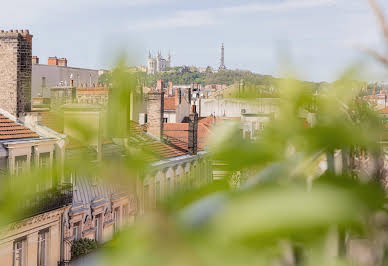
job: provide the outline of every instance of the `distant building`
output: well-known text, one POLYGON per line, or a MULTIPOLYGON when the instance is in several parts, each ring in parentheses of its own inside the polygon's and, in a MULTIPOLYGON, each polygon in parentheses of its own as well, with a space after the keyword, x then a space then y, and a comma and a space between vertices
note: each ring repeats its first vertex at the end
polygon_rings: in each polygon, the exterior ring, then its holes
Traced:
POLYGON ((156 57, 153 57, 150 52, 147 61, 147 73, 149 74, 153 74, 167 71, 167 69, 171 67, 171 57, 172 56, 168 55, 167 59, 163 58, 160 52, 159 51, 156 57))
POLYGON ((235 99, 229 98, 227 99, 202 99, 200 108, 201 112, 201 116, 207 116, 214 115, 217 117, 240 117, 242 113, 253 114, 261 113, 265 114, 278 113, 279 98, 258 98, 256 102, 252 102, 246 101, 239 99, 235 99))
POLYGON ((106 72, 105 71, 72 67, 68 67, 68 62, 66 58, 49 57, 47 64, 41 64, 39 58, 33 55, 32 60, 32 76, 31 85, 32 97, 42 96, 43 97, 50 97, 50 88, 58 86, 72 86, 79 87, 83 86, 90 87, 94 87, 98 83, 99 75, 106 72))

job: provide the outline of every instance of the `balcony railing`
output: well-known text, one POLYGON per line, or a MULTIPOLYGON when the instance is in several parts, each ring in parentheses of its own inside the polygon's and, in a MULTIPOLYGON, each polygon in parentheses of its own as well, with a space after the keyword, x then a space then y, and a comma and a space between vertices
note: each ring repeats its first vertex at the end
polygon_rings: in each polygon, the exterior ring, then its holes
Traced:
POLYGON ((23 218, 26 218, 34 216, 61 208, 72 203, 73 197, 73 189, 72 184, 63 184, 47 190, 40 192, 35 193, 25 199, 21 209, 23 218))

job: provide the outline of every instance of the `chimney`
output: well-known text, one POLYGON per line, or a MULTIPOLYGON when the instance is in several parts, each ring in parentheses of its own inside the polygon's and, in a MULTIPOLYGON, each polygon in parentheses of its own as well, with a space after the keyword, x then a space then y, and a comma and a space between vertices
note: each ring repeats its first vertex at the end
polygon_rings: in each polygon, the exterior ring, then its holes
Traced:
POLYGON ((175 99, 175 106, 177 106, 181 104, 181 91, 178 87, 177 89, 175 89, 174 97, 175 99))
POLYGON ((14 30, 6 31, 2 30, 0 33, 0 87, 1 94, 0 101, 0 108, 14 116, 19 116, 31 111, 31 86, 32 64, 32 41, 33 35, 30 34, 28 30, 14 30))
POLYGON ((169 96, 172 96, 173 94, 173 83, 174 82, 170 81, 168 83, 168 92, 169 96))
POLYGON ((59 59, 58 60, 58 66, 68 67, 67 66, 67 59, 65 58, 61 58, 59 59))
POLYGON ((163 80, 161 79, 160 78, 157 82, 157 87, 156 88, 158 92, 162 92, 164 87, 163 80))
POLYGON ((198 144, 197 146, 198 132, 198 115, 196 112, 196 107, 194 104, 192 111, 193 112, 189 114, 189 122, 188 141, 188 151, 190 155, 195 155, 197 154, 198 144))
POLYGON ((185 94, 186 97, 186 101, 189 103, 187 104, 191 104, 191 88, 189 88, 186 90, 186 96, 185 94))
POLYGON ((32 64, 39 64, 39 57, 35 56, 32 56, 32 64))
POLYGON ((147 117, 148 127, 147 132, 151 135, 159 139, 161 139, 163 135, 163 126, 164 104, 164 92, 157 92, 155 93, 148 93, 147 96, 147 117))
POLYGON ((58 58, 56 57, 49 57, 48 60, 48 65, 53 65, 57 66, 58 64, 58 58))

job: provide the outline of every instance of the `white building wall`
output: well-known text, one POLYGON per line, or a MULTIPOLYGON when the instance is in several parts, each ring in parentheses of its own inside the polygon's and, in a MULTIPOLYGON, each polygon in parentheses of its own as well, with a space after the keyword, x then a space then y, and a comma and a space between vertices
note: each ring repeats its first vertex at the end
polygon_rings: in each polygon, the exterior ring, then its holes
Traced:
POLYGON ((39 64, 32 64, 32 80, 31 85, 32 93, 32 97, 36 97, 42 93, 42 77, 45 77, 46 81, 46 89, 43 89, 43 97, 50 97, 50 88, 55 87, 63 81, 63 85, 68 86, 70 85, 70 76, 72 75, 74 83, 74 86, 79 87, 83 84, 87 84, 90 88, 94 84, 98 83, 99 74, 99 70, 86 69, 60 66, 39 64))
POLYGON ((206 117, 215 114, 216 117, 240 117, 243 109, 247 113, 267 113, 267 114, 275 112, 275 114, 278 110, 279 99, 275 98, 261 98, 254 101, 247 101, 236 99, 201 99, 201 116, 206 117))

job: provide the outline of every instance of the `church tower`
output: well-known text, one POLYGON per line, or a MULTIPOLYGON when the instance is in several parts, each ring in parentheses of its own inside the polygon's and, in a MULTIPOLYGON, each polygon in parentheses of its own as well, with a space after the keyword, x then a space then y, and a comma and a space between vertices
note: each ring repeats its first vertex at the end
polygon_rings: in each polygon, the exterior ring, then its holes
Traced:
POLYGON ((221 51, 221 57, 219 70, 224 70, 226 69, 224 59, 224 45, 222 42, 221 51))

